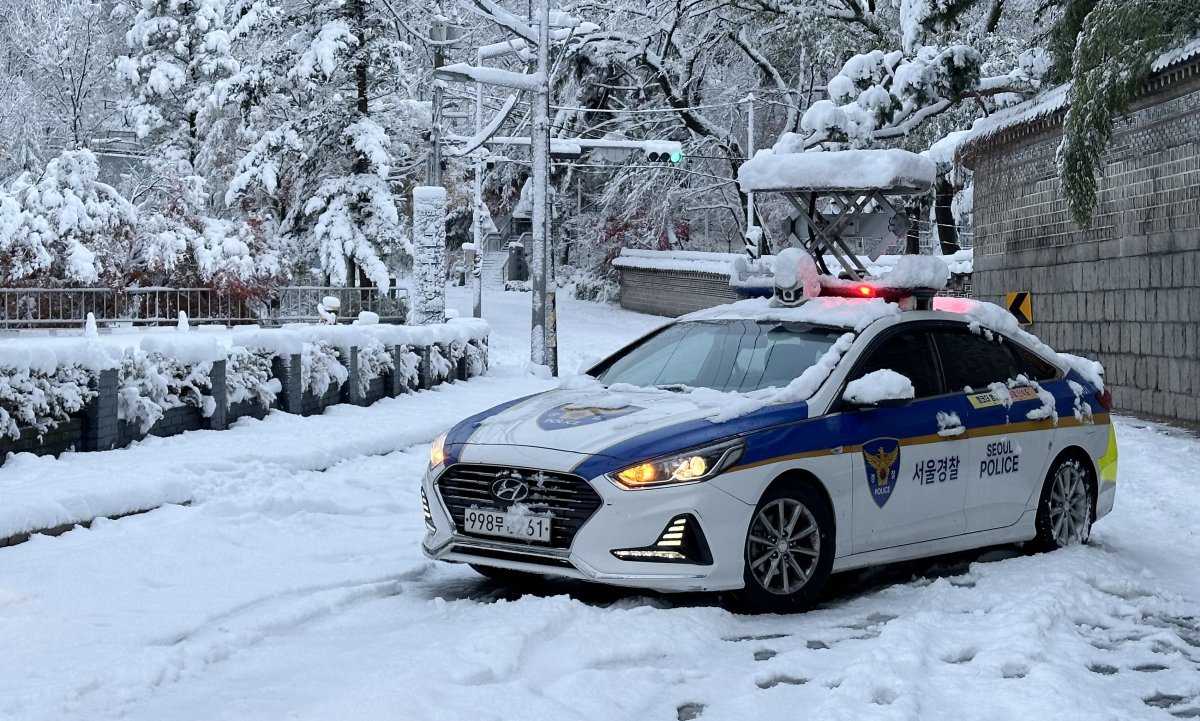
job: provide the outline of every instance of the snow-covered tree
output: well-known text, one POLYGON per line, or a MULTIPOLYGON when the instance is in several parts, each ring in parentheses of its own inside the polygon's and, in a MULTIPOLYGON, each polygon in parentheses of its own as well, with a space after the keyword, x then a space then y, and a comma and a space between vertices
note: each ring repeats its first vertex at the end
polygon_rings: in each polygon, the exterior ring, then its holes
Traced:
MULTIPOLYGON (((1200 4, 1192 0, 1145 0, 1135 3, 1124 0, 1091 0, 1095 4, 1083 17, 1072 53, 1070 72, 1069 106, 1064 123, 1063 139, 1057 154, 1062 186, 1075 221, 1082 227, 1090 226, 1096 202, 1097 178, 1103 154, 1111 137, 1114 119, 1144 87, 1151 74, 1153 62, 1164 52, 1200 35, 1200 4)), ((1082 9, 1073 4, 1068 7, 1058 28, 1058 37, 1069 37, 1082 9)))
POLYGON ((113 86, 110 65, 118 35, 117 24, 110 21, 105 4, 91 0, 30 0, 0 4, 0 178, 25 170, 38 170, 62 149, 87 147, 97 140, 113 112, 109 102, 113 86))
POLYGON ((273 208, 280 232, 293 244, 297 255, 336 285, 368 282, 383 287, 412 253, 406 227, 398 207, 403 200, 389 178, 412 150, 409 143, 429 115, 413 99, 411 46, 398 38, 390 4, 382 0, 321 0, 303 6, 287 5, 256 13, 258 52, 228 84, 229 97, 241 103, 242 125, 238 133, 250 142, 224 197, 229 205, 265 203, 273 208))
POLYGON ((137 220, 135 208, 110 186, 98 181, 98 162, 89 150, 65 151, 49 163, 42 174, 25 173, 13 183, 8 195, 0 194, 0 280, 7 284, 23 281, 37 274, 60 283, 92 284, 101 279, 113 280, 110 273, 115 252, 132 233, 137 220))
POLYGON ((238 70, 238 62, 233 58, 230 34, 226 24, 227 16, 226 0, 141 0, 126 37, 130 54, 116 59, 116 73, 127 85, 129 93, 123 105, 130 125, 140 137, 154 139, 158 156, 173 162, 186 162, 185 173, 193 172, 210 115, 219 109, 213 96, 217 81, 232 75, 238 70))

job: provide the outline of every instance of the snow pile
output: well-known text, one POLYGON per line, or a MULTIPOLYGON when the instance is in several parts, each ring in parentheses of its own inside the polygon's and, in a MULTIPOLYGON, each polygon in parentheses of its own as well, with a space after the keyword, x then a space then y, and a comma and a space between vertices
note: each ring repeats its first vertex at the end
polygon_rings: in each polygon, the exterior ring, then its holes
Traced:
POLYGON ((852 192, 876 189, 923 193, 932 186, 936 175, 936 165, 928 158, 902 149, 829 151, 825 152, 790 152, 792 143, 786 137, 775 150, 761 150, 738 170, 738 182, 743 192, 832 190, 852 192))
POLYGON ((944 289, 950 276, 950 271, 946 263, 940 257, 927 255, 905 255, 900 257, 891 270, 881 276, 878 283, 881 287, 896 288, 914 288, 940 290, 944 289))
POLYGON ((883 401, 913 399, 915 395, 915 389, 910 379, 890 369, 880 369, 848 383, 843 397, 847 402, 857 405, 875 405, 883 401))
POLYGON ((617 268, 709 273, 721 275, 729 275, 732 262, 746 258, 745 254, 707 252, 699 251, 663 251, 623 248, 619 256, 612 261, 612 265, 617 268))

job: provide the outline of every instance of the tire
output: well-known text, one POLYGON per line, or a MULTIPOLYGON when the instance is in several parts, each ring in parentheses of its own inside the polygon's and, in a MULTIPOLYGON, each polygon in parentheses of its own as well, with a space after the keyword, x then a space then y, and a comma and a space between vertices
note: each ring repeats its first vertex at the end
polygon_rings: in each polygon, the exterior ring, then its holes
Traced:
POLYGON ((1040 498, 1036 518, 1036 535, 1030 546, 1036 552, 1052 551, 1069 546, 1086 544, 1089 539, 1095 504, 1095 480, 1089 466, 1077 457, 1067 456, 1057 459, 1048 474, 1040 498))
POLYGON ((529 572, 471 563, 470 567, 479 574, 497 582, 512 586, 529 586, 541 577, 537 574, 529 572))
POLYGON ((767 491, 756 506, 747 530, 744 548, 744 587, 737 597, 752 611, 770 613, 791 613, 807 609, 817 600, 830 575, 834 553, 834 524, 831 510, 823 497, 809 485, 777 485, 767 491))

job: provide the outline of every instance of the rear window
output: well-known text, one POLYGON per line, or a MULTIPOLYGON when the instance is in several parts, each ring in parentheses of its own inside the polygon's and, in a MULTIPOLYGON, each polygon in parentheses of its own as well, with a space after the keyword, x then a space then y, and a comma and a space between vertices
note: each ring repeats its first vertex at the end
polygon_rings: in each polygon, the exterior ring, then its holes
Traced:
POLYGON ((688 321, 674 324, 637 345, 596 374, 607 385, 620 383, 646 387, 710 388, 714 390, 744 392, 773 387, 784 387, 810 367, 828 351, 845 330, 818 326, 734 320, 688 321))

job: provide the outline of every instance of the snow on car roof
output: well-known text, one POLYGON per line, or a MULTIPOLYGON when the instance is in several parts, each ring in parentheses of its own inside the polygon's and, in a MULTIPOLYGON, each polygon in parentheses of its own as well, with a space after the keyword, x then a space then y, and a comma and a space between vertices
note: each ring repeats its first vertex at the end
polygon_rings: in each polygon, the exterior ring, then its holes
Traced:
POLYGON ((791 146, 780 142, 773 149, 759 151, 738 170, 738 181, 743 192, 780 191, 823 191, 858 192, 877 189, 887 193, 924 193, 933 185, 937 167, 931 159, 902 149, 867 149, 832 151, 788 152, 791 146))
POLYGON ((880 298, 865 299, 830 297, 821 297, 812 299, 796 307, 783 307, 773 306, 768 298, 756 298, 740 301, 703 310, 681 317, 680 321, 707 320, 747 320, 804 323, 847 328, 860 331, 878 319, 901 314, 899 307, 880 298))

